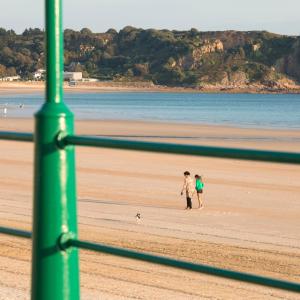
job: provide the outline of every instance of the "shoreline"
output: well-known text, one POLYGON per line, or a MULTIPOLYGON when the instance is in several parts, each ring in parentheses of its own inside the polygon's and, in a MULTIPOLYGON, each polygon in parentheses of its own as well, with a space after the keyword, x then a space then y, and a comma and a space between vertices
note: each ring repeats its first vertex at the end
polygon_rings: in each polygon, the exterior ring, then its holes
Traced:
MULTIPOLYGON (((210 120, 201 120, 200 123, 196 117, 190 121, 180 117, 178 118, 170 118, 170 120, 165 120, 160 117, 156 119, 153 115, 147 118, 142 119, 140 116, 126 117, 126 116, 122 119, 112 119, 117 116, 106 116, 102 119, 96 114, 88 114, 85 112, 81 113, 74 105, 73 109, 76 121, 111 122, 132 122, 159 123, 163 125, 170 124, 186 126, 187 125, 192 126, 226 128, 233 128, 249 130, 296 131, 300 130, 300 127, 298 123, 294 122, 290 126, 280 124, 276 127, 277 123, 267 122, 262 126, 263 122, 245 122, 241 120, 226 120, 222 123, 215 120, 209 123, 210 120)), ((31 105, 31 95, 37 99, 46 97, 41 93, 45 92, 44 87, 41 83, 24 84, 20 86, 16 83, 5 83, 6 88, 3 88, 4 84, 0 82, 0 119, 31 119, 36 111, 40 108, 35 103, 31 105), (12 101, 10 104, 9 97, 21 99, 16 101, 22 102, 22 94, 26 98, 25 105, 25 110, 19 110, 19 103, 12 101), (7 114, 3 114, 3 108, 7 105, 8 110, 7 114)), ((116 99, 119 93, 133 93, 132 97, 139 99, 138 93, 153 93, 154 97, 156 93, 161 93, 161 91, 152 91, 148 89, 142 89, 130 90, 126 88, 112 90, 109 88, 104 89, 97 87, 98 88, 93 88, 86 86, 83 88, 80 86, 76 88, 65 86, 65 95, 66 99, 72 99, 72 95, 77 94, 76 97, 80 98, 82 93, 86 93, 88 98, 88 93, 95 93, 94 96, 90 95, 92 97, 100 97, 102 92, 104 97, 105 93, 117 93, 113 95, 116 99)), ((239 97, 248 97, 243 94, 232 94, 232 96, 239 100, 239 97)), ((266 96, 261 99, 272 99, 273 96, 266 96)), ((299 97, 291 95, 292 100, 297 100, 299 97)), ((150 99, 152 95, 143 94, 150 99)), ((217 94, 216 97, 222 97, 222 94, 217 94)), ((216 96, 208 95, 207 97, 213 98, 216 96)), ((276 94, 278 98, 283 94, 276 94)), ((247 96, 251 98, 257 96, 247 96)), ((285 95, 280 97, 285 99, 285 95)), ((202 96, 197 96, 194 94, 195 97, 200 97, 202 96)), ((177 95, 176 97, 182 97, 177 95)))
MULTIPOLYGON (((203 94, 201 93, 233 94, 300 94, 300 86, 296 86, 292 88, 272 89, 268 89, 267 87, 257 86, 228 87, 224 86, 214 86, 212 85, 204 87, 200 89, 196 88, 174 87, 161 86, 140 82, 135 83, 125 82, 98 82, 92 83, 84 82, 80 82, 75 86, 69 86, 65 81, 64 86, 64 92, 90 93, 97 92, 95 93, 116 92, 149 92, 172 93, 196 93, 203 94)), ((45 91, 45 82, 0 82, 0 94, 10 94, 14 93, 18 94, 35 92, 41 92, 45 91)))
MULTIPOLYGON (((142 120, 120 119, 94 119, 80 118, 76 119, 76 115, 75 114, 74 123, 93 123, 114 124, 127 125, 134 124, 138 126, 141 125, 146 125, 171 126, 196 127, 200 128, 204 130, 230 130, 252 131, 268 133, 281 132, 290 133, 288 132, 293 132, 297 133, 300 132, 300 128, 276 127, 254 127, 241 126, 232 124, 232 125, 200 123, 173 121, 149 120, 142 120)), ((16 122, 23 122, 34 121, 34 115, 30 116, 10 117, 0 117, 0 123, 5 120, 10 120, 16 122)))

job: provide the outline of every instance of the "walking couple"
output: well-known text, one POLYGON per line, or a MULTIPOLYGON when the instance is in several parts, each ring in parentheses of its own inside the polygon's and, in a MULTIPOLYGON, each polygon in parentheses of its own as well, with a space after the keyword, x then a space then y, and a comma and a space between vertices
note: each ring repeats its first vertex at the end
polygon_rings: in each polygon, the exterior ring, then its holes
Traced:
POLYGON ((186 209, 192 209, 192 198, 196 190, 197 195, 197 199, 199 204, 198 208, 202 209, 203 207, 203 201, 202 196, 204 184, 200 175, 195 175, 195 181, 196 179, 195 185, 193 180, 190 175, 190 172, 186 171, 185 173, 184 171, 184 182, 183 187, 181 193, 182 196, 185 191, 186 195, 187 205, 186 209))

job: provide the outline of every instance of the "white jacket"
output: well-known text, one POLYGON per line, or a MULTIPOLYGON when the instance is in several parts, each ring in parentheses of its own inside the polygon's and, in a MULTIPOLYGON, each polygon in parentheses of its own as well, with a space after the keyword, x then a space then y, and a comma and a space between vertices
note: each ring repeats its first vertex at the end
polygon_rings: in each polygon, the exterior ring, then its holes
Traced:
POLYGON ((186 194, 186 196, 190 198, 192 198, 193 195, 195 190, 195 186, 193 180, 190 176, 188 176, 184 178, 184 182, 182 190, 182 194, 185 190, 186 194))

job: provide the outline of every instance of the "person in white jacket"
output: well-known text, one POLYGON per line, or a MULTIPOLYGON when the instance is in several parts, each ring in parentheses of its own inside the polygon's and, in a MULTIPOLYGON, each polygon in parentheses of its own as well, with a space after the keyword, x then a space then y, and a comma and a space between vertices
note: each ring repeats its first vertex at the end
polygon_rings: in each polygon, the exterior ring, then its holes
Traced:
POLYGON ((186 193, 186 197, 187 203, 186 209, 192 209, 192 197, 194 193, 195 189, 195 186, 193 180, 190 175, 190 172, 186 171, 184 173, 184 182, 183 187, 181 193, 182 196, 184 192, 186 193))

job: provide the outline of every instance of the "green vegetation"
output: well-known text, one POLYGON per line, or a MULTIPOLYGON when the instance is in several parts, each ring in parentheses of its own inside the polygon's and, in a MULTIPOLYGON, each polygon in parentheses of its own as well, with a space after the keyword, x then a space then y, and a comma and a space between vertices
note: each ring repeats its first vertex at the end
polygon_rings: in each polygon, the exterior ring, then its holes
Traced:
MULTIPOLYGON (((280 79, 290 79, 295 82, 300 82, 300 38, 273 34, 268 32, 238 32, 234 31, 214 32, 200 32, 195 29, 188 31, 175 31, 150 29, 144 30, 128 26, 117 32, 113 28, 104 33, 94 33, 87 28, 77 31, 66 29, 64 34, 65 46, 65 70, 83 72, 83 76, 97 78, 101 80, 146 81, 151 81, 156 84, 172 86, 200 86, 204 84, 239 85, 246 85, 252 83, 269 84, 280 79)), ((0 77, 19 75, 25 80, 32 79, 34 71, 44 67, 44 32, 39 29, 26 29, 20 36, 12 30, 6 30, 0 27, 0 77)))

